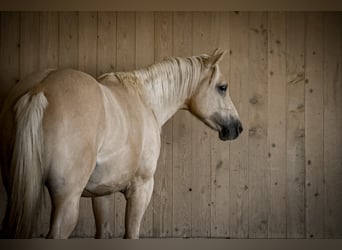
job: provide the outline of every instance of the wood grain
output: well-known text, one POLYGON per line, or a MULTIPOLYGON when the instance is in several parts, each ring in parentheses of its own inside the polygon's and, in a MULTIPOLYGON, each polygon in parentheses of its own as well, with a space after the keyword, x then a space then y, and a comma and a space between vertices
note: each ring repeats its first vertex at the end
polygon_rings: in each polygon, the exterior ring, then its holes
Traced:
POLYGON ((78 56, 78 68, 83 71, 95 77, 97 73, 97 59, 96 61, 97 55, 97 33, 98 19, 97 12, 79 12, 79 26, 78 30, 79 44, 78 51, 79 49, 78 56))
POLYGON ((40 15, 40 40, 39 45, 40 43, 39 54, 39 69, 54 68, 58 68, 58 42, 59 32, 58 28, 59 26, 58 21, 59 23, 59 17, 58 12, 41 12, 40 15))
POLYGON ((60 68, 69 68, 78 69, 78 30, 78 26, 79 21, 77 12, 61 12, 59 15, 59 43, 58 66, 60 68))
POLYGON ((268 20, 269 24, 268 29, 268 79, 268 102, 268 141, 267 145, 270 176, 270 207, 268 233, 268 238, 284 238, 286 234, 286 96, 286 56, 284 52, 286 51, 286 17, 285 13, 269 13, 268 20))
POLYGON ((305 54, 306 55, 305 62, 305 128, 306 132, 305 143, 306 184, 305 188, 306 200, 306 238, 324 238, 324 232, 324 200, 324 148, 323 150, 324 142, 324 119, 323 100, 324 96, 323 75, 323 17, 321 13, 308 13, 307 16, 305 54))
POLYGON ((248 139, 249 121, 248 117, 249 99, 249 85, 254 83, 249 83, 248 74, 248 34, 249 32, 248 13, 237 13, 235 12, 230 14, 230 71, 229 75, 230 79, 229 84, 231 98, 238 111, 244 130, 238 139, 231 144, 230 149, 230 187, 229 185, 230 197, 229 207, 230 215, 230 238, 244 238, 248 237, 249 214, 248 209, 249 200, 248 177, 248 139))
POLYGON ((249 128, 248 132, 249 136, 248 146, 249 176, 249 205, 249 237, 254 238, 266 238, 268 235, 268 222, 269 200, 269 181, 268 177, 269 171, 269 165, 267 159, 267 145, 268 115, 267 111, 268 103, 268 87, 267 83, 268 79, 267 68, 267 13, 259 12, 249 14, 249 66, 248 75, 250 84, 249 89, 249 128))
POLYGON ((342 30, 341 25, 341 15, 337 13, 327 13, 324 15, 323 26, 324 33, 323 56, 324 63, 323 67, 324 71, 324 143, 324 166, 325 188, 325 238, 340 238, 342 234, 342 225, 341 223, 342 217, 341 213, 342 209, 342 194, 341 190, 342 184, 341 178, 342 174, 341 135, 341 128, 342 124, 341 115, 341 81, 341 34, 342 30))
POLYGON ((304 81, 305 77, 304 66, 304 48, 305 24, 304 13, 287 13, 287 29, 286 27, 287 36, 286 66, 287 70, 286 74, 287 82, 287 112, 286 116, 287 120, 287 197, 287 238, 301 238, 305 237, 305 196, 304 192, 305 188, 305 160, 304 156, 305 150, 305 118, 304 81))
POLYGON ((20 14, 13 12, 1 12, 1 29, 0 52, 0 83, 0 94, 1 99, 0 104, 1 104, 4 96, 9 90, 12 87, 17 83, 19 79, 20 45, 20 14))
POLYGON ((105 73, 112 72, 116 70, 116 44, 117 40, 116 35, 116 18, 117 16, 115 12, 98 12, 98 22, 97 45, 97 75, 99 76, 105 73))
POLYGON ((20 79, 35 71, 39 69, 39 50, 40 46, 39 41, 39 12, 22 12, 20 15, 20 57, 20 79))
MULTIPOLYGON (((19 78, 19 66, 20 58, 19 60, 20 40, 20 14, 11 12, 2 12, 0 19, 0 106, 1 108, 4 99, 8 93, 11 87, 13 87, 17 82, 19 78)), ((0 210, 0 227, 5 213, 7 197, 3 186, 2 177, 0 177, 0 195, 1 199, 0 210)))

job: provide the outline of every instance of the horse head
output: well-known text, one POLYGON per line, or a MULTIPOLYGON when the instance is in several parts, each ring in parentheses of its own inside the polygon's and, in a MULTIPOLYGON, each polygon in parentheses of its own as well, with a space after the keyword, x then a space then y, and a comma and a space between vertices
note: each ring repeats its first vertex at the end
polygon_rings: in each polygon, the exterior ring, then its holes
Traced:
POLYGON ((225 141, 237 138, 243 129, 238 113, 230 97, 228 82, 221 73, 219 67, 219 63, 227 51, 221 52, 216 49, 212 55, 203 55, 199 57, 202 62, 202 68, 200 81, 188 104, 189 111, 211 128, 218 131, 220 139, 225 141))

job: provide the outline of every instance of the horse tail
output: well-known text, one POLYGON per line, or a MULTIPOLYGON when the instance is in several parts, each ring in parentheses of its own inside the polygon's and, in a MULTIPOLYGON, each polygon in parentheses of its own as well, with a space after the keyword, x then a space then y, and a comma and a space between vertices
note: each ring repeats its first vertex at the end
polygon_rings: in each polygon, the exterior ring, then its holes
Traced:
POLYGON ((28 92, 18 100, 15 106, 16 131, 13 149, 13 153, 9 173, 9 199, 7 212, 6 216, 8 225, 11 233, 15 238, 27 238, 32 236, 32 229, 34 220, 36 217, 43 195, 44 181, 44 177, 43 159, 42 155, 43 151, 43 132, 42 123, 44 111, 48 104, 48 102, 43 92, 33 93, 28 92))

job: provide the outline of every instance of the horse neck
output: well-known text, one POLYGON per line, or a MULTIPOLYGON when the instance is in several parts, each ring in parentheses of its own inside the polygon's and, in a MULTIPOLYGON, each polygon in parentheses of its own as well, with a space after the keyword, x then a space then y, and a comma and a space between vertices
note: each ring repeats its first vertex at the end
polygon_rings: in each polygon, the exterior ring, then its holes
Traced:
POLYGON ((185 59, 181 58, 173 58, 161 63, 155 64, 145 69, 135 71, 134 73, 141 83, 139 89, 141 97, 147 106, 152 109, 157 121, 161 127, 180 109, 187 108, 187 102, 191 97, 197 86, 199 81, 201 66, 200 60, 196 57, 190 57, 185 59))

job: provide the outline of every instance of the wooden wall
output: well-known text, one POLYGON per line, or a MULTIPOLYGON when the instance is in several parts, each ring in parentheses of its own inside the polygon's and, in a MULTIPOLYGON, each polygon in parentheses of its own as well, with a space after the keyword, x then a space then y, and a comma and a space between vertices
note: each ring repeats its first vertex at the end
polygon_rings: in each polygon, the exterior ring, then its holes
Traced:
MULTIPOLYGON (((2 100, 10 87, 30 72, 47 67, 73 67, 87 72, 94 76, 110 71, 135 69, 173 55, 184 56, 209 52, 218 47, 230 51, 220 66, 229 81, 231 96, 240 114, 244 127, 244 132, 237 140, 230 142, 221 142, 216 134, 185 112, 180 112, 165 125, 162 136, 162 148, 155 178, 155 186, 152 200, 143 221, 141 237, 220 237, 243 238, 342 238, 342 17, 342 13, 256 12, 206 12, 154 12, 94 12, 6 13, 2 12, 0 20, 0 96, 2 100)), ((95 229, 90 200, 83 199, 81 206, 80 220, 72 236, 79 237, 93 237, 95 229)), ((124 197, 117 193, 113 198, 113 215, 111 219, 116 237, 122 237, 124 228, 124 197)), ((37 225, 36 236, 47 233, 49 205, 37 225)), ((1 213, 3 213, 5 197, 2 189, 1 194, 1 213)))

